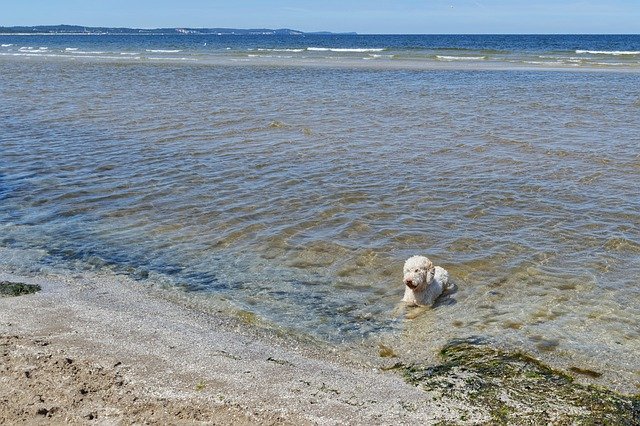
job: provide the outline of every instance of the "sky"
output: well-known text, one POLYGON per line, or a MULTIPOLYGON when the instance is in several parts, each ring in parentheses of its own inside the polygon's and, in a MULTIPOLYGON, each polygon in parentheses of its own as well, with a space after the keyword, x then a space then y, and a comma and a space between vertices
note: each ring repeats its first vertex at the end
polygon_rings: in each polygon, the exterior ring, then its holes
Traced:
POLYGON ((90 26, 151 28, 168 27, 285 28, 306 31, 322 31, 390 34, 539 33, 640 33, 640 0, 394 0, 225 0, 7 0, 0 7, 0 26, 72 24, 90 26))

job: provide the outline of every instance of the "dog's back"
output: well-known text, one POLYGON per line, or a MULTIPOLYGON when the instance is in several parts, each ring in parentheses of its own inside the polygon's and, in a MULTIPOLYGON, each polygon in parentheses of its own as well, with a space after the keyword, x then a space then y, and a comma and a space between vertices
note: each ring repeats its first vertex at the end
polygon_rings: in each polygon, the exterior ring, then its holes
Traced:
POLYGON ((442 291, 445 291, 449 289, 449 276, 448 271, 447 271, 443 268, 439 266, 435 266, 434 279, 436 281, 440 284, 442 291))

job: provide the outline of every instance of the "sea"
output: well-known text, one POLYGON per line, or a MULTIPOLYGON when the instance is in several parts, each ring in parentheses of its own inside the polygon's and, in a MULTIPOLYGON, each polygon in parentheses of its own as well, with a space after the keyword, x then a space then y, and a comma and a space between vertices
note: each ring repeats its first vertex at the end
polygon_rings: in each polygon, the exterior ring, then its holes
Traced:
POLYGON ((377 348, 391 348, 397 354, 420 361, 450 341, 470 339, 530 353, 558 367, 594 370, 605 384, 634 393, 640 385, 640 56, 640 35, 111 35, 107 34, 29 35, 0 35, 0 270, 26 275, 98 273, 131 278, 146 292, 151 287, 198 300, 200 305, 351 353, 377 355, 377 348), (448 270, 456 289, 428 310, 401 306, 403 260, 420 253, 448 270))

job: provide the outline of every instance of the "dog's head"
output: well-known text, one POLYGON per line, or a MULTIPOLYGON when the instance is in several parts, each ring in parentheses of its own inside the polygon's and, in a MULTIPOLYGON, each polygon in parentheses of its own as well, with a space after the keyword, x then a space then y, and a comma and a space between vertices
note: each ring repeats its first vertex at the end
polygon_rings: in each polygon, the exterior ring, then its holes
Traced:
POLYGON ((412 290, 421 290, 429 284, 433 278, 435 273, 435 268, 432 262, 426 256, 414 256, 406 260, 403 270, 404 276, 403 280, 405 285, 412 290))

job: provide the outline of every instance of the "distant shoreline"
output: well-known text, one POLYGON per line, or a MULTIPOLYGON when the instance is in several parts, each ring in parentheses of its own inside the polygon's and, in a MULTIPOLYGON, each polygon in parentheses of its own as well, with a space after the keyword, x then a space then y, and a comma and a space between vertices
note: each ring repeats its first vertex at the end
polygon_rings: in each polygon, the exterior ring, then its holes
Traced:
POLYGON ((257 29, 225 28, 218 27, 206 28, 175 27, 155 28, 107 27, 99 27, 76 25, 18 25, 14 26, 0 26, 0 35, 140 35, 247 35, 251 36, 264 35, 325 35, 329 36, 340 35, 376 36, 384 35, 389 36, 479 36, 636 36, 638 33, 442 33, 438 32, 428 33, 360 33, 353 31, 342 32, 320 31, 307 31, 285 28, 275 29, 261 28, 257 29))
POLYGON ((46 35, 50 34, 77 35, 172 35, 180 34, 187 35, 300 35, 334 35, 339 34, 356 35, 356 32, 336 33, 323 31, 317 32, 304 32, 299 30, 283 28, 281 29, 268 29, 264 28, 256 29, 218 28, 156 28, 152 29, 121 27, 94 27, 74 25, 37 25, 35 26, 20 26, 0 27, 0 35, 46 35))

